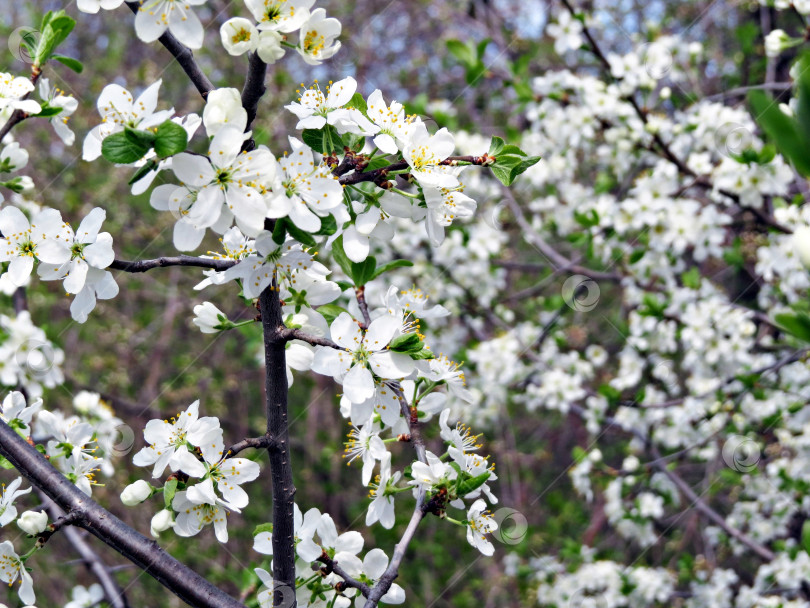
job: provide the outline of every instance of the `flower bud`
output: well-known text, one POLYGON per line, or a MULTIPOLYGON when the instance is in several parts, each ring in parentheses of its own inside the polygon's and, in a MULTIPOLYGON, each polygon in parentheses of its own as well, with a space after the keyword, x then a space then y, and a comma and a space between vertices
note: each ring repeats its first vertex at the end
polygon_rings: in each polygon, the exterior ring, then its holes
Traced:
POLYGON ((176 524, 173 520, 173 513, 167 509, 163 509, 156 514, 152 519, 150 525, 152 537, 158 538, 160 533, 172 527, 176 524))
POLYGON ((640 465, 639 459, 635 455, 630 455, 624 459, 622 466, 623 470, 631 473, 637 471, 640 465))
POLYGON ((810 226, 800 226, 795 229, 792 238, 792 242, 800 261, 806 268, 810 269, 810 226))
POLYGON ((149 483, 143 480, 139 480, 129 485, 121 492, 121 499, 122 503, 128 506, 133 506, 139 504, 148 498, 152 492, 152 488, 149 483))
POLYGON ((44 531, 48 524, 48 516, 46 512, 42 511, 38 512, 34 511, 26 511, 18 518, 17 523, 19 528, 28 534, 32 535, 36 535, 44 531))
POLYGON ((217 333, 223 329, 227 329, 230 324, 225 314, 215 306, 209 302, 205 302, 202 304, 195 306, 193 310, 195 315, 193 323, 198 326, 203 333, 217 333))

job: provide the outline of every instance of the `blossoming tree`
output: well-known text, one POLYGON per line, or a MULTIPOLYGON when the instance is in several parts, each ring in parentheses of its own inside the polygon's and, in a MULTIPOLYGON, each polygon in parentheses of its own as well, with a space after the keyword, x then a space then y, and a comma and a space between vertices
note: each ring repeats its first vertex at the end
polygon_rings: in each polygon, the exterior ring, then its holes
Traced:
MULTIPOLYGON (((414 265, 409 259, 372 257, 373 243, 394 240, 401 226, 413 224, 438 247, 454 223, 472 216, 477 204, 463 189, 473 171, 488 171, 506 187, 539 160, 496 136, 472 154, 456 154, 455 138, 446 128, 436 129, 378 90, 364 98, 352 76, 305 88, 286 107, 299 121, 287 140, 257 146, 252 129, 266 119, 258 111, 270 65, 295 52, 309 65, 322 65, 340 51, 341 24, 310 0, 247 0, 239 15, 222 22, 218 35, 209 35, 195 11, 206 0, 125 2, 82 0, 78 23, 63 11, 48 12, 20 41, 31 61, 29 74, 0 73, 0 185, 6 193, 26 194, 38 178, 18 175, 30 158, 14 135, 48 121, 63 145, 80 145, 84 161, 105 164, 137 194, 148 193, 154 214, 169 213, 174 219, 172 246, 183 254, 131 261, 116 258, 113 235, 102 230, 109 210, 94 206, 82 218, 66 217, 59 208, 29 209, 14 195, 0 210, 3 291, 13 296, 16 314, 0 319, 6 336, 1 382, 11 389, 3 402, 0 426, 1 465, 20 474, 1 492, 0 527, 15 524, 31 538, 0 542, 0 580, 18 587, 19 600, 28 606, 36 602, 36 555, 48 549, 51 536, 64 534, 81 555, 93 551, 74 528, 82 528, 123 555, 190 605, 219 607, 244 605, 129 526, 92 499, 97 474, 111 475, 122 422, 92 391, 77 394, 72 415, 50 406, 47 390, 61 384, 63 354, 31 320, 26 297, 42 281, 61 281, 75 322, 89 324, 98 301, 126 296, 126 275, 177 265, 204 270, 198 289, 227 289, 246 306, 259 309, 255 320, 234 322, 209 301, 195 306, 194 324, 208 335, 250 325, 264 335, 266 433, 257 437, 227 437, 218 418, 206 415, 205 398, 177 406, 176 416, 148 421, 142 433, 143 445, 131 458, 144 475, 121 492, 123 506, 146 505, 152 512, 150 535, 196 536, 210 526, 220 544, 229 542, 228 516, 252 508, 273 512, 255 531, 254 551, 273 565, 247 574, 259 582, 248 601, 264 606, 371 606, 406 602, 404 589, 394 582, 423 518, 433 515, 458 526, 470 544, 487 557, 495 551, 487 535, 498 527, 488 507, 498 501, 488 484, 497 479, 472 430, 455 421, 473 399, 458 365, 434 352, 421 324, 450 314, 442 305, 429 306, 419 292, 384 286, 388 273, 414 265), (291 457, 288 394, 294 371, 323 375, 340 384, 341 410, 351 428, 346 456, 363 464, 357 486, 369 488, 366 526, 394 527, 396 509, 412 509, 410 520, 395 548, 367 548, 359 531, 339 532, 332 517, 315 506, 296 503, 295 463, 291 457), (67 119, 78 109, 77 99, 50 86, 47 70, 84 70, 78 59, 61 54, 71 33, 103 9, 134 20, 135 39, 175 58, 199 94, 199 112, 180 115, 160 98, 162 81, 105 85, 97 94, 98 123, 78 143, 67 119), (193 57, 205 45, 221 45, 229 55, 250 57, 244 78, 233 76, 240 89, 214 86, 193 57), (436 424, 444 447, 438 454, 427 449, 422 427, 436 424), (222 251, 194 256, 208 233, 220 235, 222 251), (254 482, 272 489, 264 504, 251 502, 245 488, 254 482), (250 455, 266 450, 270 464, 264 472, 250 455), (17 508, 29 493, 40 503, 21 514, 17 508), (365 294, 370 283, 376 289, 373 302, 365 294)), ((126 596, 104 565, 91 559, 100 587, 76 588, 72 605, 128 606, 126 596)))

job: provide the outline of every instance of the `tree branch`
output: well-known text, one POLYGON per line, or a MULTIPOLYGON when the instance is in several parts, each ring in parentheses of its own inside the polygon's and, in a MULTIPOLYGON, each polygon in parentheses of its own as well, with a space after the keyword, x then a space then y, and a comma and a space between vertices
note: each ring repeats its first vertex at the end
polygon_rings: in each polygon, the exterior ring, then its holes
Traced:
POLYGON ((569 271, 575 274, 580 274, 597 281, 601 280, 619 283, 623 277, 617 273, 596 271, 577 264, 559 253, 542 238, 531 226, 526 219, 515 198, 507 187, 502 186, 502 191, 509 207, 523 233, 526 240, 540 251, 555 268, 557 272, 569 271))
POLYGON ((135 261, 115 260, 109 267, 110 269, 119 270, 132 273, 141 273, 158 267, 181 266, 187 266, 211 269, 222 271, 227 269, 239 263, 229 259, 220 259, 196 257, 181 255, 180 256, 168 257, 135 261))
POLYGON ((367 584, 357 580, 352 577, 336 562, 333 560, 324 552, 317 560, 325 564, 325 572, 327 575, 333 572, 342 578, 346 587, 357 588, 364 597, 368 597, 370 592, 370 588, 367 584))
POLYGON ((325 338, 321 338, 308 334, 300 329, 293 329, 282 326, 282 327, 278 329, 278 335, 285 341, 300 340, 312 345, 329 347, 338 350, 347 350, 330 340, 325 338))
MULTIPOLYGON (((106 599, 112 608, 129 608, 129 603, 123 590, 112 575, 110 570, 104 563, 100 556, 91 548, 78 531, 70 527, 65 527, 63 533, 66 539, 80 557, 81 561, 87 569, 91 571, 103 588, 106 599)), ((58 522, 66 519, 61 515, 65 512, 38 487, 37 492, 51 518, 57 521, 51 526, 55 527, 58 522)))
POLYGON ((649 450, 654 459, 653 465, 669 478, 678 488, 683 495, 701 512, 710 520, 732 537, 748 547, 765 561, 771 561, 776 557, 772 551, 760 544, 743 532, 729 525, 723 517, 702 500, 686 482, 673 471, 668 468, 659 451, 654 445, 650 445, 649 450))
MULTIPOLYGON (((376 182, 386 180, 387 176, 390 172, 403 170, 409 167, 407 161, 401 160, 384 167, 370 171, 364 172, 353 172, 339 177, 339 182, 343 185, 355 184, 363 182, 376 182)), ((483 166, 489 164, 495 160, 493 157, 485 156, 452 156, 438 163, 442 165, 456 166, 460 163, 467 163, 471 165, 483 166)))
POLYGON ((292 608, 296 607, 295 592, 296 585, 295 562, 294 500, 296 491, 293 481, 288 428, 288 393, 285 352, 287 340, 284 335, 281 304, 274 280, 259 296, 259 306, 264 334, 267 434, 275 439, 273 447, 269 451, 273 506, 273 577, 275 585, 273 605, 277 607, 292 608))
MULTIPOLYGON (((408 547, 414 536, 418 527, 426 512, 425 505, 426 489, 420 485, 418 492, 416 504, 409 524, 400 540, 396 545, 389 565, 368 594, 364 608, 375 608, 382 597, 386 594, 397 577, 399 569, 408 547)), ((398 383, 386 383, 393 391, 399 400, 402 411, 410 427, 411 442, 420 461, 427 462, 424 440, 421 433, 421 425, 416 414, 409 405, 398 383)))
POLYGON ((67 512, 75 511, 82 514, 76 525, 82 527, 140 567, 182 600, 191 605, 207 608, 244 608, 244 605, 234 599, 170 555, 155 542, 137 532, 87 496, 48 463, 46 459, 4 422, 0 420, 0 451, 31 484, 39 488, 62 509, 67 512))
MULTIPOLYGON (((267 64, 261 60, 256 52, 252 52, 250 55, 248 71, 242 93, 242 105, 247 113, 247 120, 245 131, 249 131, 257 113, 258 104, 261 98, 266 93, 265 81, 267 68, 267 64)), ((255 147, 255 143, 252 138, 243 143, 243 150, 250 150, 255 147)))
POLYGON ((253 448, 259 449, 264 448, 272 449, 275 445, 275 440, 269 433, 262 436, 253 438, 246 438, 234 444, 225 451, 225 457, 227 458, 235 455, 246 449, 253 448))
MULTIPOLYGON (((175 58, 178 63, 190 79, 204 100, 207 99, 208 93, 216 88, 214 86, 196 62, 192 52, 189 48, 182 44, 177 39, 168 29, 158 40, 175 58)), ((130 1, 126 3, 133 13, 137 14, 140 9, 140 2, 130 1)))

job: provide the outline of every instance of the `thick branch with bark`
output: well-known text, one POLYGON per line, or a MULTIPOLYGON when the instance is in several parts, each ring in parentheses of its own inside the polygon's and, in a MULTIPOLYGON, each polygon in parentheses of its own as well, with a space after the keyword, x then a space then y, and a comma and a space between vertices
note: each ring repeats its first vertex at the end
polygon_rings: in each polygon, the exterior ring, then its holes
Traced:
POLYGON ((166 257, 136 261, 116 260, 109 266, 110 269, 133 273, 141 273, 158 267, 181 266, 188 266, 223 271, 235 265, 237 261, 226 259, 218 259, 197 257, 181 255, 180 256, 166 257))
MULTIPOLYGON (((112 608, 129 608, 129 603, 124 591, 114 578, 110 570, 100 557, 89 545, 78 531, 66 525, 62 532, 68 542, 76 552, 85 566, 96 578, 104 591, 106 600, 112 608)), ((56 523, 65 519, 63 510, 41 490, 37 488, 37 493, 42 501, 51 519, 56 520, 49 528, 56 528, 56 523)), ((37 541, 41 543, 42 534, 37 541)), ((50 530, 51 534, 57 530, 50 530)))
POLYGON ((273 578, 276 586, 273 605, 278 607, 295 608, 295 558, 294 503, 296 490, 293 482, 288 427, 288 392, 285 351, 287 340, 283 331, 282 307, 274 283, 262 292, 259 301, 264 336, 267 434, 275 439, 269 450, 273 507, 273 578))
POLYGON ((58 471, 33 447, 4 422, 0 420, 0 454, 9 460, 21 474, 34 486, 40 489, 64 511, 77 513, 74 525, 85 529, 151 575, 171 592, 190 605, 208 608, 245 608, 242 604, 170 555, 153 540, 147 538, 125 524, 82 492, 58 471))

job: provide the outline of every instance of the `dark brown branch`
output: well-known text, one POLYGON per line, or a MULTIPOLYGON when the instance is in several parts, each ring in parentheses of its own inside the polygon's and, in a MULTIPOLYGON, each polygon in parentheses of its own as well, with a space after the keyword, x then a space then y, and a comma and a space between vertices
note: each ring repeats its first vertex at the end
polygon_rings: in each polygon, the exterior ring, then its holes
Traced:
MULTIPOLYGON (((112 575, 111 569, 107 567, 101 558, 88 544, 78 531, 70 527, 66 527, 63 531, 65 538, 80 557, 80 561, 96 577, 105 593, 106 599, 112 608, 129 608, 129 603, 123 590, 112 575)), ((46 509, 52 518, 57 520, 64 519, 62 510, 41 490, 37 487, 37 492, 44 504, 46 509)))
MULTIPOLYGON (((51 513, 50 516, 54 521, 46 527, 44 531, 37 535, 37 544, 40 546, 44 546, 53 535, 64 527, 75 524, 81 518, 81 513, 77 511, 71 511, 65 514, 57 515, 51 513)), ((52 503, 46 495, 43 499, 52 503)))
POLYGON ((336 562, 333 560, 324 552, 317 560, 325 564, 324 570, 327 575, 333 572, 342 578, 345 585, 343 586, 358 589, 363 596, 367 598, 370 592, 370 588, 367 584, 357 580, 352 577, 336 562))
POLYGON ((259 449, 265 448, 272 449, 275 444, 275 440, 271 435, 267 434, 262 436, 253 438, 246 438, 234 444, 225 451, 225 458, 227 458, 235 455, 246 449, 252 448, 259 449))
POLYGON ((357 287, 355 291, 356 293, 356 299, 360 310, 364 320, 362 324, 360 325, 362 329, 368 329, 371 323, 368 307, 365 296, 365 286, 363 285, 357 287))
POLYGON ((300 340, 312 345, 329 347, 338 350, 346 350, 331 340, 310 335, 304 332, 300 329, 287 328, 282 326, 282 327, 278 329, 278 335, 285 341, 300 340))
MULTIPOLYGON (((374 182, 385 181, 389 173, 396 171, 402 171, 409 167, 407 161, 402 160, 381 168, 365 172, 354 172, 340 176, 339 181, 342 185, 346 185, 355 184, 363 182, 374 182)), ((494 157, 486 156, 452 156, 438 163, 442 165, 456 166, 460 163, 482 166, 490 164, 496 160, 494 157)))
POLYGON ((234 599, 170 555, 154 541, 147 538, 125 524, 82 492, 50 464, 34 447, 30 445, 4 422, 0 421, 0 451, 31 484, 40 489, 62 509, 67 512, 75 511, 81 515, 75 524, 89 532, 133 562, 185 602, 193 606, 209 608, 244 608, 243 604, 234 599))
POLYGON ((15 126, 30 116, 28 114, 20 110, 14 110, 6 122, 0 130, 0 143, 6 137, 13 128, 15 126))
POLYGON ((135 261, 115 260, 109 267, 110 269, 133 273, 145 272, 152 269, 160 267, 179 266, 189 266, 223 271, 235 265, 238 262, 228 259, 219 259, 196 257, 181 255, 172 257, 164 257, 153 259, 135 261))
POLYGON ((275 607, 296 608, 295 591, 296 586, 295 559, 294 502, 296 490, 293 482, 288 427, 288 393, 285 352, 287 340, 284 335, 281 304, 274 280, 259 296, 259 305, 264 333, 267 435, 275 439, 272 449, 268 449, 270 464, 273 511, 273 578, 276 586, 273 603, 275 607))
MULTIPOLYGON (((247 113, 247 120, 245 131, 249 131, 257 113, 258 104, 261 98, 266 93, 265 81, 267 68, 267 64, 261 60, 256 52, 250 54, 248 71, 242 94, 242 105, 247 113)), ((255 143, 252 138, 243 143, 243 150, 250 150, 255 147, 255 143)))
MULTIPOLYGON (((214 86, 196 62, 192 52, 189 48, 182 44, 177 39, 168 29, 158 40, 174 57, 199 92, 203 99, 207 99, 208 93, 216 88, 214 86)), ((139 10, 140 2, 125 2, 133 13, 137 14, 139 10)))

